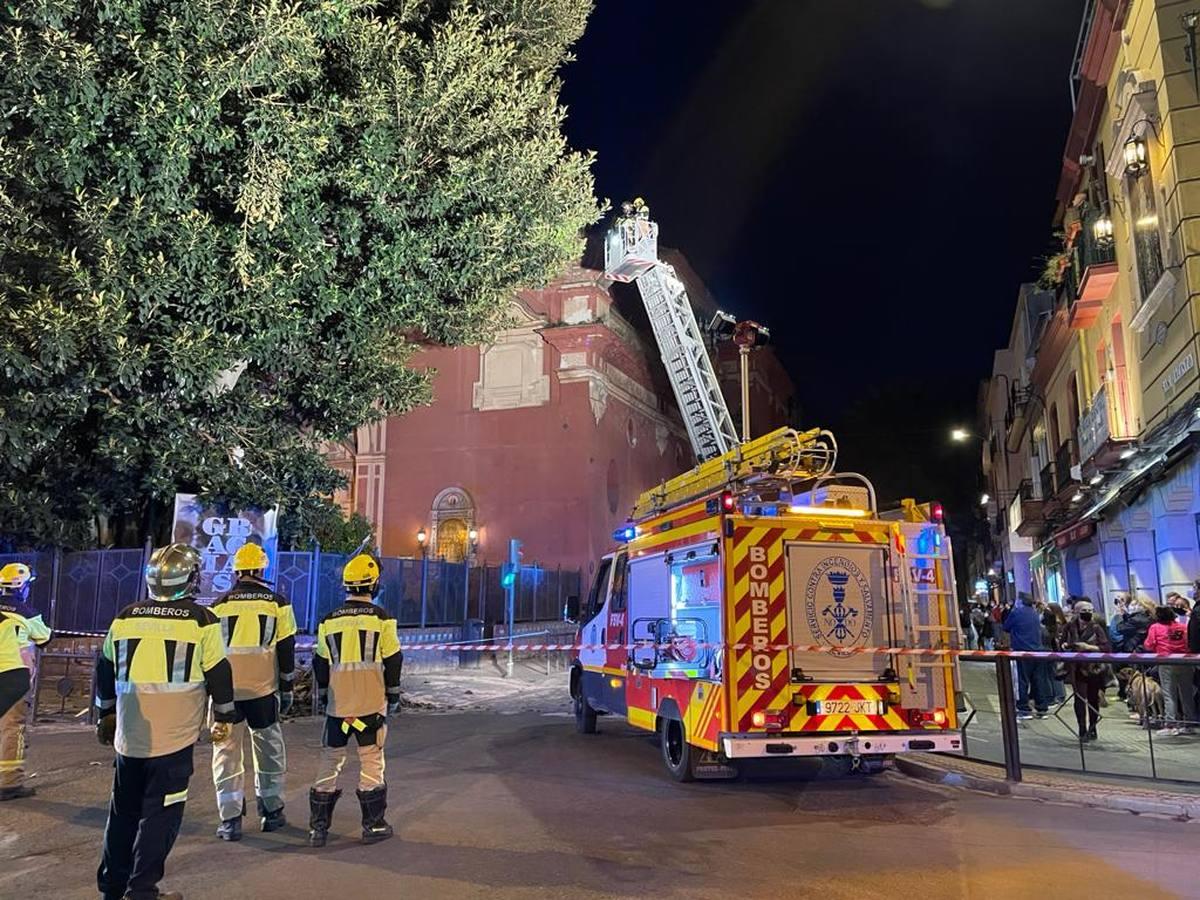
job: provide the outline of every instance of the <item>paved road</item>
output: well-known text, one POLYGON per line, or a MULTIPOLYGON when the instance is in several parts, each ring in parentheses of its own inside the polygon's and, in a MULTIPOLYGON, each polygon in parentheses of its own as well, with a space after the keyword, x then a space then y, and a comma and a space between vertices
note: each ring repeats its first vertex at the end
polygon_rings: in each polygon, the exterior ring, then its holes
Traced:
MULTIPOLYGON (((1115 687, 1108 691, 1109 706, 1102 708, 1097 742, 1079 746, 1072 700, 1068 700, 1047 719, 1020 721, 1019 726, 1021 759, 1026 764, 1085 771, 1092 773, 1150 778, 1155 773, 1161 778, 1200 783, 1200 735, 1168 737, 1149 733, 1130 720, 1126 703, 1117 701, 1115 687)), ((968 750, 973 758, 994 762, 1004 762, 994 664, 964 662, 961 668, 965 689, 976 714, 967 728, 968 750)))
MULTIPOLYGON (((746 782, 675 785, 662 772, 653 741, 620 725, 603 721, 600 736, 578 736, 564 715, 475 713, 407 715, 394 727, 388 771, 399 838, 370 848, 354 843, 357 809, 344 798, 335 821, 336 840, 322 852, 308 851, 299 828, 272 835, 252 834, 240 845, 222 845, 210 836, 215 821, 203 746, 182 836, 169 865, 167 885, 183 890, 189 900, 269 900, 354 897, 425 898, 776 898, 1068 898, 1193 896, 1200 879, 1200 859, 1185 850, 1200 833, 1179 822, 974 795, 908 781, 898 775, 828 779, 808 769, 790 778, 756 778, 746 782)), ((0 898, 51 897, 61 900, 93 897, 93 879, 109 777, 108 756, 87 733, 38 734, 34 748, 41 790, 35 800, 0 806, 0 898)), ((297 823, 304 817, 302 798, 314 765, 318 731, 312 722, 288 726, 293 775, 288 807, 297 823)))

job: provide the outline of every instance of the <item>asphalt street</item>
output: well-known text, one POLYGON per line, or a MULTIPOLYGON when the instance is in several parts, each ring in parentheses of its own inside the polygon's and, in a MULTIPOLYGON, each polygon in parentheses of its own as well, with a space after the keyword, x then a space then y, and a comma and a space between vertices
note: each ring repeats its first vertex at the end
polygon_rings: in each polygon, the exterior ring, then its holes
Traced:
MULTIPOLYGON (((1188 851, 1196 827, 1168 820, 984 796, 913 782, 897 774, 835 778, 807 764, 787 775, 764 773, 744 781, 677 785, 664 774, 653 739, 603 719, 601 735, 579 736, 563 712, 474 712, 407 714, 393 725, 387 767, 397 838, 369 848, 356 843, 358 810, 348 789, 335 817, 335 837, 324 851, 309 850, 301 826, 267 836, 252 831, 240 845, 217 842, 207 746, 200 746, 184 827, 163 883, 193 900, 262 900, 364 896, 419 898, 894 898, 1195 897, 1200 860, 1188 851)), ((32 751, 40 794, 31 800, 0 805, 0 897, 94 898, 94 876, 105 813, 112 755, 86 731, 35 734, 32 751)), ((304 797, 315 763, 319 729, 312 720, 288 725, 291 776, 287 808, 297 826, 306 824, 304 797)))

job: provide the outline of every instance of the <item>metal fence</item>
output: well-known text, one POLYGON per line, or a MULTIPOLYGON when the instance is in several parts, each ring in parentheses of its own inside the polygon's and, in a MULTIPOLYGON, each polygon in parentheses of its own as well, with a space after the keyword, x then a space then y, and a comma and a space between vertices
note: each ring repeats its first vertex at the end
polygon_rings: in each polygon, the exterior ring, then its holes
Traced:
POLYGON ((1103 675, 1105 684, 1096 703, 1082 696, 1077 699, 1068 668, 1065 678, 1055 676, 1058 661, 1049 653, 1027 659, 1023 676, 1015 659, 979 651, 959 660, 966 704, 963 754, 971 759, 1004 765, 1008 779, 1020 780, 1026 767, 1123 777, 1147 778, 1163 781, 1200 783, 1200 725, 1194 709, 1183 711, 1178 703, 1167 703, 1163 689, 1195 691, 1200 658, 1173 658, 1158 662, 1144 655, 1132 660, 1126 653, 1095 658, 1111 666, 1103 675), (1028 712, 1019 709, 1022 677, 1027 678, 1028 712), (1038 700, 1031 683, 1035 678, 1041 682, 1042 701, 1038 700), (1164 678, 1164 667, 1179 668, 1164 678), (1094 720, 1095 738, 1087 733, 1094 720), (1086 727, 1080 732, 1079 713, 1086 727))
MULTIPOLYGON (((144 597, 142 575, 146 559, 145 550, 117 549, 70 552, 51 551, 0 555, 0 565, 17 560, 31 565, 39 575, 32 587, 30 600, 54 630, 84 633, 103 633, 119 609, 144 597)), ((492 624, 505 622, 505 595, 499 566, 473 565, 429 558, 421 559, 383 557, 379 601, 404 626, 462 625, 470 618, 492 624)), ((348 556, 318 551, 280 552, 276 564, 276 589, 291 601, 300 629, 311 633, 322 616, 337 606, 345 596, 340 575, 348 556)), ((560 619, 566 598, 580 593, 582 575, 579 570, 523 566, 516 583, 515 623, 560 619)))

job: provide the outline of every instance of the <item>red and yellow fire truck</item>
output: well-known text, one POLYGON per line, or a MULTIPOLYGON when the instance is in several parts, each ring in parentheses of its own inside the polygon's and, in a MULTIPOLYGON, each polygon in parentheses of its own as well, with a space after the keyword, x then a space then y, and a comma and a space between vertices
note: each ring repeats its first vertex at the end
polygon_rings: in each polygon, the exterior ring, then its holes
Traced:
POLYGON ((739 760, 772 757, 845 757, 867 770, 881 768, 886 757, 909 751, 960 749, 956 706, 958 674, 954 656, 930 651, 959 648, 950 543, 935 511, 912 504, 886 518, 877 513, 872 486, 860 476, 833 474, 835 447, 829 434, 785 429, 746 444, 642 496, 629 523, 618 532, 619 548, 601 561, 589 594, 576 612, 579 648, 569 676, 578 730, 594 733, 598 714, 619 716, 635 727, 658 733, 667 770, 679 780, 732 774, 739 760))
POLYGON ((910 503, 891 517, 879 514, 872 484, 860 475, 836 472, 837 443, 829 432, 783 429, 749 441, 747 357, 762 328, 734 329, 743 364, 742 435, 733 423, 683 283, 657 253, 658 228, 641 199, 625 206, 605 245, 605 272, 612 280, 637 283, 699 465, 640 496, 630 521, 614 535, 620 547, 601 561, 584 604, 574 597, 567 615, 580 624, 569 684, 579 731, 595 732, 598 713, 623 717, 633 726, 658 733, 666 766, 676 779, 732 773, 738 760, 773 757, 843 756, 870 770, 898 752, 960 749, 956 709, 959 684, 956 657, 941 651, 960 647, 950 546, 938 514, 910 503))

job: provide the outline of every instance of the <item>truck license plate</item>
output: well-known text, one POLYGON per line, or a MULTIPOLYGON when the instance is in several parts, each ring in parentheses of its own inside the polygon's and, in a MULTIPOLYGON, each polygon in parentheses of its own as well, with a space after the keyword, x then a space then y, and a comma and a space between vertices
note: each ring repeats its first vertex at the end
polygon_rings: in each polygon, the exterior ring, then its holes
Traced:
POLYGON ((813 702, 815 709, 813 715, 882 715, 884 711, 882 701, 878 700, 818 700, 813 702))

